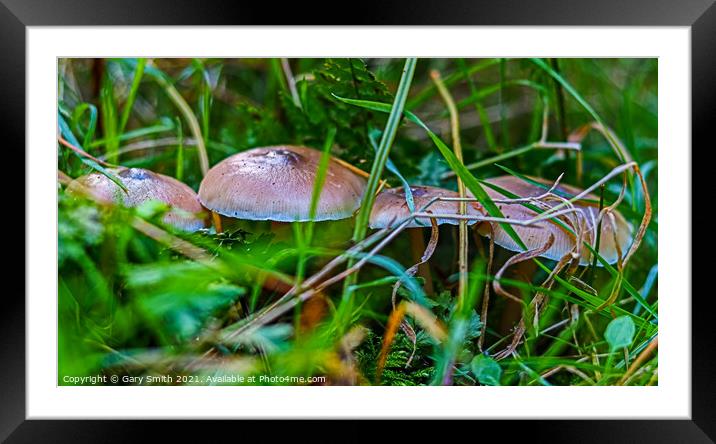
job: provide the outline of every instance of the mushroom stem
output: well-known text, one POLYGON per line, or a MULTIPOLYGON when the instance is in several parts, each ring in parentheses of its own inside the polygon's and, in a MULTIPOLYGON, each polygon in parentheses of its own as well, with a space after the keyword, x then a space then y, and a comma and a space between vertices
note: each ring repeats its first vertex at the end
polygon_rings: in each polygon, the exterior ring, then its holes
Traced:
POLYGON ((300 316, 298 322, 298 332, 305 333, 314 329, 322 320, 325 316, 329 308, 326 298, 323 292, 318 292, 310 297, 300 307, 300 316))
MULTIPOLYGON (((407 230, 409 234, 412 257, 412 263, 420 263, 426 247, 423 235, 423 228, 409 228, 407 230)), ((425 283, 424 288, 426 294, 431 296, 434 292, 432 278, 429 264, 426 262, 419 265, 418 270, 418 275, 422 277, 425 283)))
POLYGON ((222 233, 223 231, 221 219, 221 216, 217 213, 213 211, 211 212, 212 218, 212 220, 217 234, 218 233, 222 233))
POLYGON ((286 222, 271 220, 270 223, 270 230, 274 237, 274 242, 284 241, 286 242, 290 242, 294 235, 291 222, 286 222))
MULTIPOLYGON (((522 313, 523 305, 511 299, 507 299, 506 304, 507 304, 502 314, 499 325, 499 330, 504 334, 508 334, 516 323, 520 320, 522 313)), ((532 279, 536 271, 536 265, 533 261, 527 260, 516 263, 512 273, 515 280, 521 281, 531 285, 532 279)), ((511 290, 523 291, 520 289, 512 287, 511 290)))

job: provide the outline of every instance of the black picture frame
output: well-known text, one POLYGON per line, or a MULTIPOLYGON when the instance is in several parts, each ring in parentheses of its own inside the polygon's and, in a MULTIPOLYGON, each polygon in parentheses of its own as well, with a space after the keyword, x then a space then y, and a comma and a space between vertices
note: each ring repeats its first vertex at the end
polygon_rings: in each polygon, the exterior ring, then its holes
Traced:
MULTIPOLYGON (((279 5, 273 2, 248 5, 236 1, 128 0, 117 2, 78 0, 0 0, 0 93, 3 109, 0 125, 7 160, 16 172, 21 161, 25 171, 32 166, 25 164, 25 74, 26 26, 243 25, 299 23, 337 25, 348 19, 359 25, 484 25, 587 26, 685 26, 691 28, 692 98, 692 144, 712 150, 712 116, 716 114, 716 7, 713 0, 670 1, 666 0, 549 0, 520 2, 516 0, 445 0, 438 2, 362 2, 350 10, 316 2, 308 9, 301 3, 279 5)), ((502 432, 507 439, 521 438, 536 442, 546 440, 560 442, 714 442, 716 438, 716 368, 714 360, 713 310, 709 310, 713 295, 693 292, 692 304, 692 412, 690 420, 585 420, 571 421, 555 420, 521 421, 513 426, 485 422, 471 428, 479 439, 483 434, 477 428, 502 432)), ((235 436, 237 428, 226 421, 210 425, 172 421, 95 421, 25 420, 25 304, 18 291, 6 291, 0 315, 0 439, 9 442, 124 442, 149 435, 148 429, 158 428, 187 438, 192 428, 200 429, 204 442, 215 436, 235 436)), ((340 431, 340 440, 358 439, 359 435, 377 436, 379 432, 363 423, 336 421, 332 425, 340 431)), ((293 426, 267 429, 265 425, 258 425, 262 433, 274 440, 284 433, 295 433, 293 426)), ((422 427, 408 424, 391 428, 407 439, 422 427)), ((25 208, 24 195, 14 192, 13 208, 25 208)), ((693 257, 694 268, 704 267, 693 257)))

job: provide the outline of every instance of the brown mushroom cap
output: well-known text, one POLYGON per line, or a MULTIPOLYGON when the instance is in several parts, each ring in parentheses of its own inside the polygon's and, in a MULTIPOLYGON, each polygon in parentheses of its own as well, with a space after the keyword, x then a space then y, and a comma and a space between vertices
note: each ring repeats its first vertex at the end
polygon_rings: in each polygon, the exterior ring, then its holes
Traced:
MULTIPOLYGON (((396 187, 381 192, 376 198, 371 214, 369 223, 371 228, 384 228, 399 223, 411 214, 405 199, 405 191, 403 187, 396 187)), ((436 197, 458 198, 459 194, 455 191, 429 186, 411 186, 415 211, 418 211, 436 197)), ((439 214, 459 214, 459 201, 435 201, 424 211, 439 214)), ((482 215, 485 213, 478 202, 467 202, 467 215, 482 215)), ((430 227, 431 223, 429 218, 416 218, 406 226, 410 228, 419 227, 430 227)), ((459 225, 459 219, 437 219, 437 224, 446 224, 459 225)), ((475 224, 476 220, 467 220, 468 225, 475 224)))
MULTIPOLYGON (((575 246, 575 236, 551 220, 545 220, 534 226, 512 226, 529 250, 543 246, 551 233, 555 236, 554 244, 542 256, 552 260, 559 260, 575 246)), ((616 263, 619 256, 615 241, 615 235, 623 257, 631 244, 632 227, 618 211, 614 210, 602 219, 599 253, 609 263, 616 263)), ((534 181, 544 184, 547 188, 540 187, 513 176, 507 175, 485 180, 520 197, 536 197, 546 193, 552 183, 543 179, 530 177, 534 181)), ((589 193, 584 199, 574 202, 574 206, 583 213, 586 226, 584 241, 594 247, 596 242, 596 221, 599 215, 598 197, 589 193), (587 202, 588 199, 597 203, 587 202)), ((527 220, 537 217, 537 213, 519 203, 510 204, 496 203, 506 218, 518 220, 527 220)), ((492 223, 495 244, 512 251, 523 251, 499 224, 492 223)), ((555 189, 571 197, 583 192, 579 188, 561 184, 555 189)), ((580 265, 588 265, 591 260, 591 251, 583 246, 580 259, 580 265)), ((491 199, 508 199, 504 195, 488 186, 483 187, 491 199)), ((483 224, 477 229, 481 234, 489 237, 490 231, 487 225, 483 224)), ((548 201, 549 206, 557 206, 560 201, 548 201)))
POLYGON ((195 192, 187 185, 171 177, 140 168, 115 168, 108 170, 119 178, 128 190, 127 194, 115 183, 104 175, 96 172, 77 178, 68 185, 68 192, 80 194, 90 192, 99 201, 107 203, 120 203, 128 207, 134 207, 150 200, 157 200, 165 203, 173 208, 164 215, 164 222, 177 228, 187 231, 197 231, 205 226, 205 212, 201 205, 195 192))
MULTIPOLYGON (((199 198, 203 205, 211 210, 228 217, 251 220, 298 221, 308 221, 312 194, 321 155, 320 151, 308 147, 292 146, 272 146, 251 149, 228 157, 209 170, 199 188, 199 198)), ((315 221, 349 218, 360 205, 366 181, 331 158, 327 169, 325 180, 318 202, 315 221)))

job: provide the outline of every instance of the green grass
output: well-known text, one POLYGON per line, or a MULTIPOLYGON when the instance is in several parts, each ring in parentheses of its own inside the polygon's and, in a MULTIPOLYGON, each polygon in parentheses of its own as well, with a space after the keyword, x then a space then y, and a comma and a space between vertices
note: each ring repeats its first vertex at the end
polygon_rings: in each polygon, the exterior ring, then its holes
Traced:
MULTIPOLYGON (((440 385, 658 385, 658 352, 653 345, 658 333, 657 62, 653 59, 289 59, 290 71, 281 59, 66 59, 61 62, 58 133, 83 154, 58 143, 58 169, 72 178, 95 170, 122 184, 103 164, 144 167, 177 178, 197 190, 206 170, 229 155, 254 147, 286 143, 310 146, 324 152, 309 213, 315 213, 330 153, 369 173, 363 206, 352 219, 330 222, 293 223, 284 230, 267 223, 243 221, 218 234, 211 229, 192 234, 177 232, 162 223, 162 207, 147 205, 133 209, 105 206, 59 191, 58 334, 59 377, 104 374, 132 375, 219 376, 224 374, 326 377, 327 384, 440 385), (512 253, 497 247, 491 270, 487 270, 489 240, 478 236, 469 243, 468 291, 458 299, 457 226, 441 226, 437 248, 429 263, 435 291, 425 295, 422 277, 409 277, 404 271, 413 265, 409 235, 370 231, 367 224, 375 192, 384 179, 389 186, 430 185, 456 190, 458 176, 494 218, 503 214, 485 192, 486 178, 507 174, 555 179, 586 188, 629 159, 636 161, 646 179, 654 211, 641 245, 623 269, 597 258, 598 266, 559 271, 551 285, 542 284, 557 263, 539 258, 530 265, 510 267, 500 283, 523 301, 520 305, 490 291, 486 320, 480 317, 486 286, 512 253), (453 153, 448 113, 428 73, 437 68, 459 111, 463 163, 453 153), (591 131, 582 139, 580 152, 558 150, 568 135, 593 122, 613 131, 591 131), (405 323, 386 344, 384 335, 396 318, 390 295, 397 280, 402 280, 397 301, 405 323), (524 336, 511 355, 501 356, 525 312, 524 336), (292 294, 263 288, 268 278, 299 286, 292 294), (318 284, 356 266, 356 271, 320 287, 321 302, 307 298, 318 284), (531 303, 539 293, 545 298, 536 321, 531 303), (314 276, 326 266, 332 267, 320 280, 314 276), (139 220, 162 231, 147 231, 139 220), (377 365, 386 346, 384 368, 377 365)), ((635 228, 640 225, 645 203, 639 180, 629 174, 625 198, 618 209, 635 228)), ((623 179, 618 175, 603 186, 604 206, 617 199, 623 179)), ((500 224, 520 244, 511 225, 500 224)))

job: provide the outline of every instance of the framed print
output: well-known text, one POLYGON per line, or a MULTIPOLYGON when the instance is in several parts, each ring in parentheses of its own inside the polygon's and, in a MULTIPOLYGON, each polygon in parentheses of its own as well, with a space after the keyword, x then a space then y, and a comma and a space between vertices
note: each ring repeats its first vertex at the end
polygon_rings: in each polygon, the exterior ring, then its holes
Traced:
MULTIPOLYGON (((702 142, 710 128, 716 11, 709 1, 677 7, 663 2, 506 5, 475 4, 392 6, 356 19, 360 26, 252 26, 268 9, 145 2, 89 8, 74 2, 4 2, 0 6, 5 137, 20 149, 9 150, 8 166, 25 160, 25 299, 13 298, 3 312, 3 409, 0 435, 12 442, 63 439, 68 436, 124 441, 148 426, 164 427, 168 421, 133 423, 140 419, 430 419, 533 420, 514 436, 572 442, 576 439, 711 442, 715 435, 709 299, 692 297, 691 147, 702 142), (596 424, 601 432, 585 438, 596 424)), ((290 9, 272 8, 280 24, 293 15, 290 9)), ((360 422, 345 426, 360 433, 360 422)))

